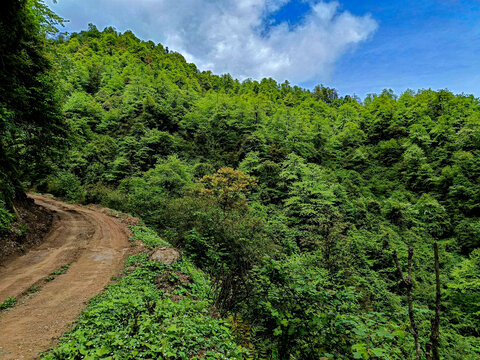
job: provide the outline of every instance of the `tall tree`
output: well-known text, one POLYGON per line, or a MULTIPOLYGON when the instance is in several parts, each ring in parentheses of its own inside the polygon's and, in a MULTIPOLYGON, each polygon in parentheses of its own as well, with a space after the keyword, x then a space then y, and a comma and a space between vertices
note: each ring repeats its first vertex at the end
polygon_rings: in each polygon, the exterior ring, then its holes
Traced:
POLYGON ((47 34, 55 32, 55 25, 61 22, 60 18, 51 12, 41 0, 14 0, 2 2, 0 6, 0 166, 2 170, 0 178, 0 196, 10 206, 13 199, 21 200, 24 196, 22 181, 34 181, 45 175, 48 170, 48 161, 54 156, 66 133, 54 85, 51 62, 46 54, 47 34))

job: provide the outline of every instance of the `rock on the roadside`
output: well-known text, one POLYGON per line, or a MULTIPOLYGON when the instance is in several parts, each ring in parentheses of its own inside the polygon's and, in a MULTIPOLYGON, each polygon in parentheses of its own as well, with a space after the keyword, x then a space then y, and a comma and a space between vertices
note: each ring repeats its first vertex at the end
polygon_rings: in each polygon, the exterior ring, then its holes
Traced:
POLYGON ((155 250, 150 257, 150 259, 159 263, 160 264, 170 265, 177 262, 180 258, 181 257, 181 253, 177 250, 173 248, 167 248, 163 247, 155 250))

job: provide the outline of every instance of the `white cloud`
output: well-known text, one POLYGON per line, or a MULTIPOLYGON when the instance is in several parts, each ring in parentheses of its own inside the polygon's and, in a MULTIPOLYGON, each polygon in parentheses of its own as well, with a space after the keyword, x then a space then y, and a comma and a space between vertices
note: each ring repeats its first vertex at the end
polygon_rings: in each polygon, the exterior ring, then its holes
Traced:
POLYGON ((229 73, 242 79, 249 77, 253 78, 272 77, 279 81, 288 80, 295 83, 324 81, 330 73, 336 61, 349 49, 367 39, 376 29, 377 23, 370 15, 356 16, 346 11, 341 12, 339 2, 314 1, 310 0, 311 10, 305 16, 301 22, 292 28, 286 22, 274 24, 264 31, 265 19, 291 0, 107 0, 85 0, 81 2, 77 0, 63 0, 58 4, 60 14, 74 21, 75 17, 85 19, 100 26, 112 25, 118 29, 130 28, 141 37, 153 39, 184 55, 189 62, 194 62, 201 70, 211 70, 215 73, 229 73))

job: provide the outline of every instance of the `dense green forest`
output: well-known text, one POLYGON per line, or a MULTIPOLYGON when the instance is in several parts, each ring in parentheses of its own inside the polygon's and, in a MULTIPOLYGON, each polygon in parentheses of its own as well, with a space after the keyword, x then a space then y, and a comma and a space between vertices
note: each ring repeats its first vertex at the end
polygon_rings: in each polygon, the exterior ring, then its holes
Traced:
POLYGON ((186 62, 182 55, 150 41, 141 41, 131 32, 120 33, 109 27, 100 32, 93 24, 84 32, 46 38, 45 33, 56 18, 36 1, 23 1, 25 13, 13 9, 8 21, 32 21, 25 31, 10 31, 5 21, 0 29, 3 66, 0 77, 0 158, 2 169, 0 181, 0 231, 6 232, 14 216, 13 205, 24 189, 51 193, 77 202, 96 203, 139 216, 165 240, 181 250, 209 279, 215 308, 235 330, 239 356, 264 359, 416 359, 407 300, 408 287, 402 281, 391 252, 396 251, 402 271, 407 272, 408 249, 412 248, 413 310, 423 359, 430 334, 436 299, 433 243, 439 244, 441 299, 439 352, 442 359, 479 359, 480 351, 480 102, 475 96, 430 90, 408 91, 398 95, 389 90, 361 99, 338 95, 335 89, 319 86, 309 90, 268 79, 238 81, 227 74, 218 76, 186 62))
POLYGON ((0 6, 0 164, 0 236, 8 231, 10 223, 14 221, 15 203, 25 202, 24 188, 27 183, 32 184, 44 178, 51 172, 53 163, 59 160, 66 148, 63 144, 68 130, 62 114, 59 101, 61 95, 54 81, 56 74, 53 68, 52 58, 47 54, 47 37, 57 33, 55 26, 63 21, 53 13, 40 0, 4 1, 0 6))

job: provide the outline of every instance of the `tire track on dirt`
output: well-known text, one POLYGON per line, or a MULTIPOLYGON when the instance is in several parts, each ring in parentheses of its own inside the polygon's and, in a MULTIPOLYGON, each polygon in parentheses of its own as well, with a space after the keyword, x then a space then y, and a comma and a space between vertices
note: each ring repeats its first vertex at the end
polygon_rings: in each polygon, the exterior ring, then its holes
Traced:
POLYGON ((129 248, 128 229, 116 219, 91 209, 58 201, 46 196, 32 195, 36 203, 55 212, 52 227, 42 244, 32 249, 25 255, 11 259, 0 267, 0 303, 10 296, 16 297, 25 292, 29 287, 42 281, 53 271, 67 264, 71 264, 68 272, 43 285, 38 293, 26 297, 12 309, 0 313, 0 359, 8 360, 19 359, 35 359, 41 353, 56 344, 56 339, 69 330, 89 299, 102 291, 112 277, 121 271, 129 248))

